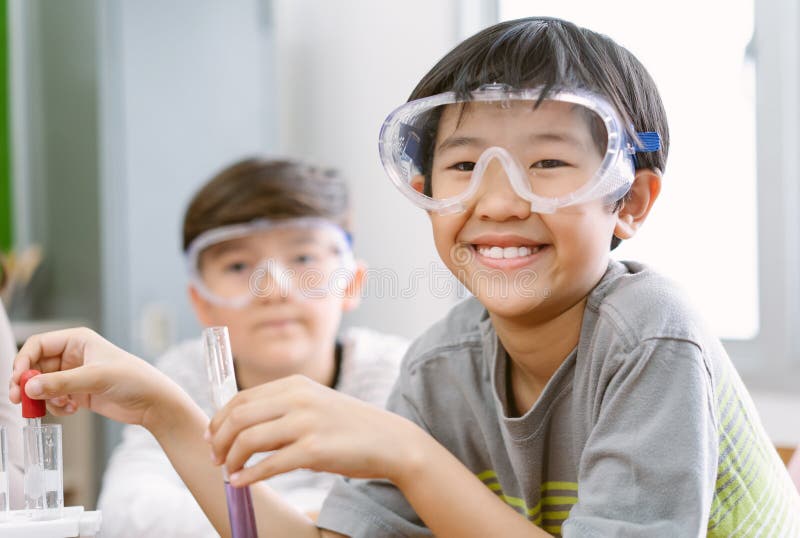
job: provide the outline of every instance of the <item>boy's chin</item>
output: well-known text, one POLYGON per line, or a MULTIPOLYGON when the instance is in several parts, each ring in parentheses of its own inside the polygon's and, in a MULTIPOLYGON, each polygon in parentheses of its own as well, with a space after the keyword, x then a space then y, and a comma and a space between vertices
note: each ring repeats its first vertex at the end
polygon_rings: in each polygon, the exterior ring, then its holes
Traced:
POLYGON ((491 314, 498 316, 510 318, 526 315, 539 308, 546 302, 549 295, 549 290, 543 290, 531 289, 523 291, 507 292, 503 290, 479 289, 472 292, 477 298, 491 314))
POLYGON ((298 347, 278 346, 260 346, 257 354, 247 356, 239 359, 242 362, 246 362, 251 368, 263 371, 265 373, 273 374, 280 372, 291 374, 294 370, 304 366, 309 353, 307 349, 299 349, 298 347))

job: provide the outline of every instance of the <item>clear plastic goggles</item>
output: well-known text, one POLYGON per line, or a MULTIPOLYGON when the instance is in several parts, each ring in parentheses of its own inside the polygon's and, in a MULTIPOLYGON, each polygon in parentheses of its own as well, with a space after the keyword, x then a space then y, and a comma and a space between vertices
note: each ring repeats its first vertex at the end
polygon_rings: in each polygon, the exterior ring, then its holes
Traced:
POLYGON ((561 208, 602 198, 615 199, 622 197, 632 185, 635 173, 634 160, 636 151, 655 151, 660 145, 657 133, 638 133, 636 143, 629 137, 614 108, 602 97, 586 91, 576 90, 553 91, 541 100, 542 88, 517 90, 501 84, 491 84, 469 94, 468 99, 459 99, 454 91, 406 103, 391 114, 382 125, 379 146, 382 163, 391 180, 404 195, 421 208, 443 214, 463 211, 471 198, 478 193, 483 177, 501 167, 517 195, 531 203, 531 211, 550 214, 561 208))
POLYGON ((355 266, 349 235, 338 226, 324 219, 314 218, 298 218, 282 220, 259 220, 248 223, 221 227, 205 232, 192 241, 186 253, 187 270, 192 284, 204 298, 217 305, 233 308, 245 307, 256 297, 275 296, 305 298, 318 298, 334 292, 343 293, 352 276, 355 266))

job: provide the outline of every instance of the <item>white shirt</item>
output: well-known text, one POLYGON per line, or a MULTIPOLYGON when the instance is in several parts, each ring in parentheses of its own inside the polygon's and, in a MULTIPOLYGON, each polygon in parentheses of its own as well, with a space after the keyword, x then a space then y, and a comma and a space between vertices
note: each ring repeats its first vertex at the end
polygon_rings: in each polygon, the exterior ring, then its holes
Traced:
MULTIPOLYGON (((218 535, 152 435, 141 426, 126 426, 122 433, 123 440, 114 450, 104 477, 98 507, 103 513, 102 538, 121 538, 151 536, 204 538, 218 535)), ((382 334, 363 328, 350 328, 342 336, 342 358, 336 390, 383 407, 396 378, 401 360, 409 344, 399 337, 382 334)), ((156 362, 156 366, 178 383, 210 417, 214 412, 205 370, 202 342, 198 339, 184 342, 170 350, 156 362)), ((323 501, 335 481, 336 475, 299 469, 264 481, 288 503, 304 513, 319 511, 323 501)))
POLYGON ((0 424, 5 426, 8 449, 9 481, 11 509, 19 509, 24 506, 23 487, 23 470, 22 429, 24 423, 21 413, 21 405, 9 402, 9 383, 14 359, 17 352, 16 343, 7 317, 1 301, 0 303, 0 374, 0 424))

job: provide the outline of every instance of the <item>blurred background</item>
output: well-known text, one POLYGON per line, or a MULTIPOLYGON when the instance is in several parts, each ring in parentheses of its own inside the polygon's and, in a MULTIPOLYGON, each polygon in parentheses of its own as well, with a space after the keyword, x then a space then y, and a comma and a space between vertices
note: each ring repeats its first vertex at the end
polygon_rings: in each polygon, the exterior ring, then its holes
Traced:
MULTIPOLYGON (((464 292, 445 278, 432 244, 427 217, 395 191, 382 171, 377 153, 377 133, 384 118, 405 100, 421 76, 457 42, 496 21, 532 15, 555 15, 607 34, 636 54, 651 72, 661 90, 670 121, 672 144, 661 200, 641 234, 613 254, 650 263, 682 283, 721 338, 754 395, 768 431, 778 446, 800 443, 800 137, 800 9, 795 0, 729 0, 654 2, 570 0, 379 0, 0 0, 0 251, 13 279, 2 296, 19 343, 36 331, 86 324, 121 346, 151 361, 178 340, 197 336, 200 329, 189 307, 180 241, 181 217, 192 194, 221 167, 248 155, 292 156, 340 169, 350 180, 355 212, 355 249, 379 277, 391 274, 398 288, 368 289, 362 306, 344 322, 413 337, 444 314, 464 292)), ((71 417, 64 434, 67 503, 94 507, 101 474, 121 427, 86 414, 71 417)))

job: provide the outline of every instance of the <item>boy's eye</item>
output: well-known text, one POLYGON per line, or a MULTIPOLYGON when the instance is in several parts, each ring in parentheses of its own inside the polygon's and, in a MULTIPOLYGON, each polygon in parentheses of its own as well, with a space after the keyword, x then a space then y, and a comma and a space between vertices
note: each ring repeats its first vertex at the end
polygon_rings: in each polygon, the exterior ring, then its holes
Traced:
POLYGON ((564 166, 568 166, 566 162, 556 159, 544 159, 536 162, 531 165, 532 168, 550 169, 564 166))
POLYGON ((318 257, 312 254, 301 254, 294 257, 294 263, 299 263, 297 264, 305 265, 313 263, 318 260, 318 257))
POLYGON ((472 172, 476 164, 473 162, 464 161, 466 162, 459 162, 450 167, 461 172, 472 172))
POLYGON ((230 273, 240 273, 246 270, 248 266, 245 262, 233 262, 225 265, 224 271, 230 273))

